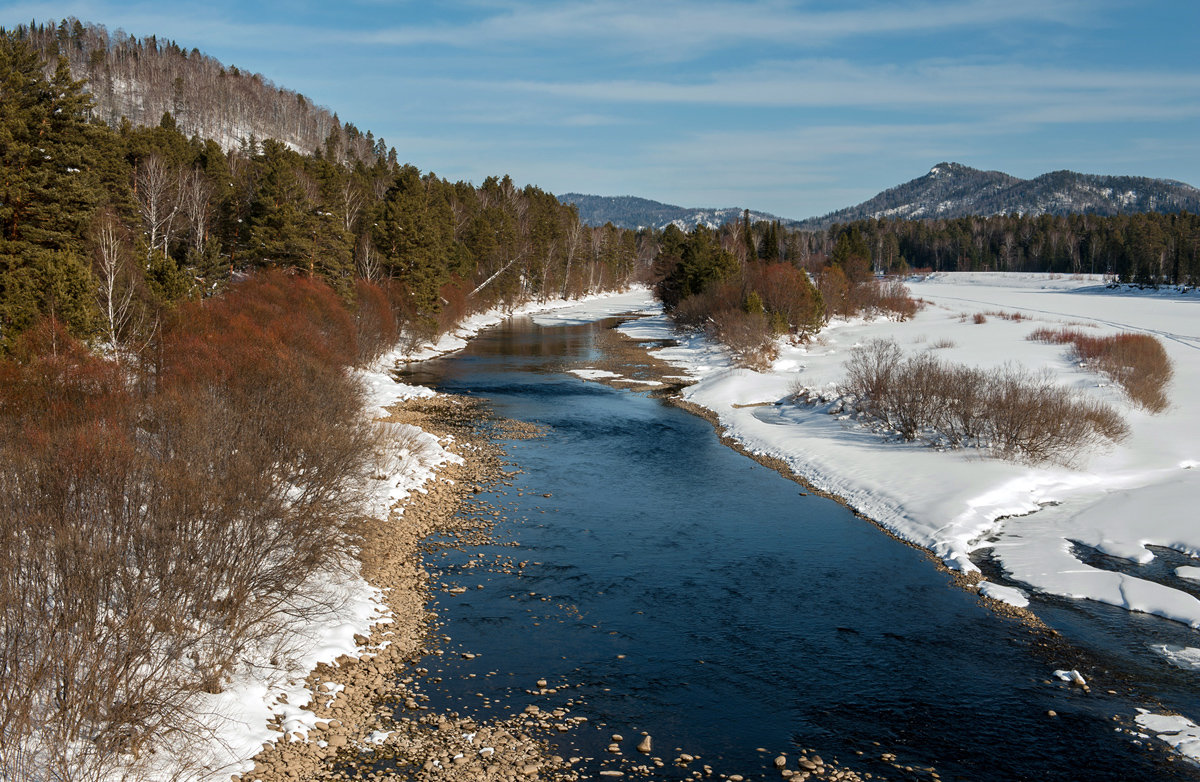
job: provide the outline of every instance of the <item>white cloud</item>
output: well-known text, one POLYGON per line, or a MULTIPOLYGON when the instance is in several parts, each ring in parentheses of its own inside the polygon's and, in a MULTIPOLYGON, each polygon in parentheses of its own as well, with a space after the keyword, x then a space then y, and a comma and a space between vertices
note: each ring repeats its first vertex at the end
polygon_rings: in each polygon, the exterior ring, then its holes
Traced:
POLYGON ((687 3, 683 0, 647 3, 630 0, 601 0, 597 2, 554 3, 518 2, 482 6, 485 16, 476 16, 456 24, 445 22, 395 25, 353 36, 360 42, 401 46, 431 44, 469 49, 494 47, 517 43, 545 48, 572 47, 583 41, 594 47, 679 60, 691 59, 711 51, 755 42, 824 47, 840 41, 875 36, 989 27, 1010 23, 1054 23, 1075 26, 1086 25, 1092 17, 1076 0, 1034 0, 949 2, 933 0, 903 3, 877 2, 854 8, 823 11, 777 0, 749 3, 720 0, 687 3))

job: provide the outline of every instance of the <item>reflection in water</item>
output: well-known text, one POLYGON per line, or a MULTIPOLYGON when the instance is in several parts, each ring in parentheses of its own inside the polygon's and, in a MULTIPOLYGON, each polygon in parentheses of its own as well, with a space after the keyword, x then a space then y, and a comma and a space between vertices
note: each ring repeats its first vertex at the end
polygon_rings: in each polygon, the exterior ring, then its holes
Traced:
MULTIPOLYGON (((930 565, 923 553, 894 542, 832 501, 802 494, 796 484, 720 445, 709 424, 650 397, 591 384, 554 370, 597 361, 596 326, 544 329, 519 321, 481 334, 463 354, 411 368, 405 380, 429 383, 449 392, 486 396, 501 415, 549 425, 546 438, 509 443, 509 454, 520 467, 511 493, 482 499, 513 506, 499 534, 520 544, 518 549, 496 546, 430 558, 446 579, 470 588, 466 595, 444 595, 441 615, 456 650, 470 650, 477 658, 431 657, 427 665, 445 678, 432 704, 486 715, 489 703, 514 712, 533 702, 546 709, 569 704, 590 726, 563 737, 561 754, 597 758, 583 767, 595 772, 612 732, 653 735, 657 754, 670 760, 678 748, 701 757, 719 772, 778 776, 769 763, 777 753, 804 747, 885 778, 929 778, 928 772, 903 772, 879 757, 894 752, 900 765, 935 767, 944 780, 1196 779, 1194 769, 1136 744, 1111 717, 1134 713, 1127 694, 1087 693, 1052 680, 1051 670, 1074 662, 1022 627, 989 612, 930 565), (515 554, 527 565, 512 572, 473 566, 515 554), (547 679, 555 695, 530 693, 538 679, 547 679)), ((681 779, 690 773, 668 764, 656 777, 681 779)))

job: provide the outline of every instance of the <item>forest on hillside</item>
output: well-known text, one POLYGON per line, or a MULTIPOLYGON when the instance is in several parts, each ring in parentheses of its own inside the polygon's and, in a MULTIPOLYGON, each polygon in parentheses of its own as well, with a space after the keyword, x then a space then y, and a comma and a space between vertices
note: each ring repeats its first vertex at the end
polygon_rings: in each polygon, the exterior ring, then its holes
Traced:
POLYGON ((239 275, 263 268, 292 269, 318 276, 350 301, 358 279, 383 287, 409 331, 426 337, 471 312, 500 304, 622 286, 634 279, 638 259, 635 235, 609 227, 591 228, 581 225, 574 211, 535 186, 517 188, 508 176, 488 178, 482 185, 449 181, 382 157, 343 163, 334 149, 304 155, 271 138, 248 148, 225 151, 214 140, 185 135, 169 112, 149 128, 124 122, 115 129, 91 117, 92 100, 61 56, 52 75, 44 78, 41 55, 18 35, 10 34, 1 39, 0 164, 7 174, 0 188, 0 345, 6 345, 43 315, 53 315, 80 339, 101 338, 122 349, 145 341, 176 302, 213 294, 239 275))
POLYGON ((90 116, 118 129, 125 121, 135 127, 154 126, 168 112, 185 135, 215 140, 225 151, 252 146, 258 141, 271 138, 304 153, 320 150, 341 164, 360 160, 368 164, 380 156, 396 163, 396 150, 388 148, 385 141, 338 119, 337 115, 296 92, 275 85, 263 75, 228 66, 194 48, 188 50, 173 41, 152 36, 140 38, 70 17, 55 24, 34 22, 16 27, 11 33, 26 42, 45 59, 50 76, 59 56, 65 57, 73 77, 83 81, 93 100, 90 116))

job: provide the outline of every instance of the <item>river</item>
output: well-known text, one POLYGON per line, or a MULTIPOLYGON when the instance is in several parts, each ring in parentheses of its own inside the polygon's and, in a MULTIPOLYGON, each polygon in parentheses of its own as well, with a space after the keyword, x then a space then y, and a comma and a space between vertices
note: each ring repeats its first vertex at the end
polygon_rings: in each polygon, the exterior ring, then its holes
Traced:
POLYGON ((440 680, 430 705, 484 717, 534 704, 545 710, 565 705, 589 722, 556 738, 561 756, 581 756, 585 776, 642 761, 632 746, 644 731, 653 737, 655 754, 668 761, 655 778, 682 779, 706 763, 719 773, 778 779, 772 758, 804 748, 878 778, 954 780, 1115 780, 1200 779, 1195 766, 1134 735, 1129 718, 1145 693, 1133 685, 1114 694, 1055 681, 1053 670, 1079 666, 1089 653, 993 613, 939 571, 924 553, 891 539, 866 520, 720 444, 709 423, 647 394, 586 382, 563 371, 602 359, 601 332, 615 321, 548 329, 519 318, 479 334, 464 351, 406 369, 403 380, 482 398, 501 416, 546 425, 544 437, 507 442, 512 484, 477 499, 506 509, 494 545, 432 552, 426 565, 466 594, 440 594, 437 609, 448 652, 422 662, 440 680), (604 751, 614 732, 626 737, 620 758, 604 751), (668 762, 682 751, 702 759, 685 769, 668 762), (553 693, 536 691, 542 678, 553 693))

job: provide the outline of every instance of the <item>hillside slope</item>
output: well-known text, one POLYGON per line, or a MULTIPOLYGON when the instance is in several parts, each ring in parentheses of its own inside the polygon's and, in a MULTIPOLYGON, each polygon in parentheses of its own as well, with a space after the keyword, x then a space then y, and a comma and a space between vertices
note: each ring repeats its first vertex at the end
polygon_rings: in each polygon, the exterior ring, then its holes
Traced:
POLYGON ((20 25, 11 32, 30 43, 45 59, 51 74, 58 56, 67 56, 73 78, 84 81, 95 102, 94 115, 116 129, 125 119, 135 126, 157 126, 168 112, 184 135, 216 140, 227 152, 268 138, 278 140, 304 154, 331 148, 338 162, 371 161, 388 153, 385 142, 340 121, 335 114, 298 93, 278 86, 262 75, 227 66, 194 48, 190 50, 155 36, 138 39, 119 30, 111 33, 103 26, 68 18, 57 24, 20 25))

